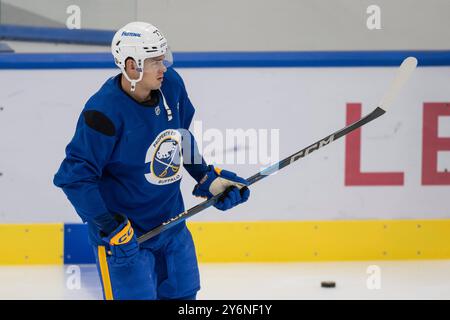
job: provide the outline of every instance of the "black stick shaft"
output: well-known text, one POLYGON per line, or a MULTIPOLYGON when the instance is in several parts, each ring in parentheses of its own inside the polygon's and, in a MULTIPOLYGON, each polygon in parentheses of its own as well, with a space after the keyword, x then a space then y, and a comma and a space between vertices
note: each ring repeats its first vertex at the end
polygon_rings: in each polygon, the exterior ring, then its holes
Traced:
MULTIPOLYGON (((249 186, 259 181, 277 171, 323 147, 355 130, 379 117, 385 113, 384 109, 378 107, 363 118, 348 126, 322 139, 299 151, 260 172, 257 173, 247 179, 249 186)), ((215 204, 223 194, 223 192, 181 213, 168 221, 153 229, 138 238, 138 242, 141 243, 180 223, 185 220, 215 204)))

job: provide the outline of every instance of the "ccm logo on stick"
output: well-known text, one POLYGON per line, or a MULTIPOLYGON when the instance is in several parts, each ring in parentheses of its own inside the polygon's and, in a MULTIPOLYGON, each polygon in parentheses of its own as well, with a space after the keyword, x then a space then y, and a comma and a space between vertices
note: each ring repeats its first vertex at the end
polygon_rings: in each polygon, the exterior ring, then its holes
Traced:
POLYGON ((312 145, 305 150, 303 150, 295 154, 291 157, 290 162, 291 163, 299 159, 328 144, 334 141, 334 134, 312 145))

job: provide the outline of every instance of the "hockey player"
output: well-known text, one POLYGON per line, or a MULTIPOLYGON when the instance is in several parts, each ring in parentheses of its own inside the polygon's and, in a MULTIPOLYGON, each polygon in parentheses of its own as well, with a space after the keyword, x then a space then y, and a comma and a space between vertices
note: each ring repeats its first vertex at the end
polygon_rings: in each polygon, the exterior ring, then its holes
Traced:
POLYGON ((54 184, 62 188, 82 220, 88 224, 90 242, 94 248, 96 260, 105 299, 195 299, 200 286, 198 266, 192 237, 184 222, 138 245, 137 237, 184 211, 184 206, 180 188, 181 164, 197 182, 193 192, 195 196, 210 197, 227 190, 226 195, 215 206, 221 210, 226 210, 246 201, 250 194, 246 180, 231 172, 208 165, 196 151, 192 136, 188 130, 194 114, 194 108, 189 100, 182 78, 171 66, 172 58, 166 39, 157 28, 150 24, 141 22, 132 22, 117 31, 112 41, 112 53, 121 73, 109 79, 87 102, 78 120, 74 136, 66 149, 66 156, 54 178, 54 184))

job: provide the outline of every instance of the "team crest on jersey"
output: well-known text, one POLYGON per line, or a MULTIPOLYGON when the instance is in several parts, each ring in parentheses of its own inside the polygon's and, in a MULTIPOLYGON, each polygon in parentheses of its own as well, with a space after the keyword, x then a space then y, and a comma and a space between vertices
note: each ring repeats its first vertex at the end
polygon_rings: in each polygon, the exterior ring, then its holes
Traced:
POLYGON ((145 160, 147 169, 145 175, 146 178, 150 183, 158 185, 166 185, 180 180, 182 176, 180 168, 182 164, 181 135, 177 130, 167 129, 158 135, 148 149, 145 160))

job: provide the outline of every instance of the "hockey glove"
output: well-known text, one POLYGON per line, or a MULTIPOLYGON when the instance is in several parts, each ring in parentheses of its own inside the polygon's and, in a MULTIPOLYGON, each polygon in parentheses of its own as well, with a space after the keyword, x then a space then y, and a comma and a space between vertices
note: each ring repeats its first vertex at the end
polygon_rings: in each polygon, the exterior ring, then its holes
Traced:
POLYGON ((114 218, 120 223, 118 227, 112 232, 107 236, 106 236, 101 239, 109 244, 109 249, 111 257, 111 262, 117 265, 123 265, 127 264, 132 263, 137 256, 139 249, 139 245, 136 236, 129 220, 125 217, 118 215, 114 218))
POLYGON ((207 173, 194 188, 193 195, 199 197, 204 197, 209 198, 225 191, 225 194, 217 202, 214 206, 220 210, 227 210, 235 206, 248 200, 251 191, 247 188, 248 182, 234 173, 229 171, 216 168, 214 168, 211 164, 207 173))

